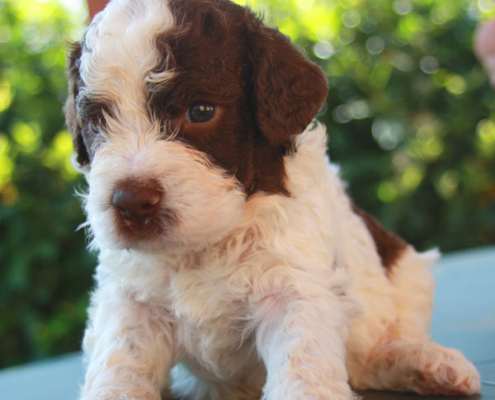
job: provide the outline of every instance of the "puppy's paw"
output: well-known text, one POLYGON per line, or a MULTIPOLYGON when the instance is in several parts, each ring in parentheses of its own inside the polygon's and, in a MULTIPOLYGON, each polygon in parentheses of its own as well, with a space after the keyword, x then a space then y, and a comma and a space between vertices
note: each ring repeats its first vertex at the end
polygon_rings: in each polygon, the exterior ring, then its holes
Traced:
POLYGON ((480 377, 476 369, 471 362, 468 361, 461 352, 453 349, 447 349, 437 345, 433 345, 421 353, 419 366, 414 381, 414 385, 418 393, 425 395, 467 396, 477 393, 481 389, 480 377))

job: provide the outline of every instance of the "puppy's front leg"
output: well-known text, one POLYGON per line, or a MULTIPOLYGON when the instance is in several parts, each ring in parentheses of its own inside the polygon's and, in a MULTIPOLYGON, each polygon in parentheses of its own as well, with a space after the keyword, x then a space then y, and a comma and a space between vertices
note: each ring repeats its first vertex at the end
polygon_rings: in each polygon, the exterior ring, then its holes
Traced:
POLYGON ((88 362, 85 383, 82 393, 82 400, 160 400, 160 394, 173 360, 173 325, 166 312, 162 309, 109 290, 100 288, 93 296, 90 311, 90 319, 84 340, 84 351, 88 362))
POLYGON ((263 392, 263 400, 352 400, 353 395, 348 383, 348 378, 345 366, 345 338, 347 334, 347 320, 339 299, 321 289, 316 289, 313 296, 299 293, 269 295, 260 301, 258 310, 260 321, 256 337, 258 349, 263 359, 267 372, 267 379, 263 392))

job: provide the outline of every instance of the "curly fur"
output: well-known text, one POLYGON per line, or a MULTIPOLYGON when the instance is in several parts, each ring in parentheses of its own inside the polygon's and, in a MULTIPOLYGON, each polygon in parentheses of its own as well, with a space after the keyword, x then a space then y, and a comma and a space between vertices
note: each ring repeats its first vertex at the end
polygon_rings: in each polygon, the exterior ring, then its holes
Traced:
POLYGON ((104 12, 98 15, 69 59, 70 93, 66 108, 69 126, 74 136, 79 165, 90 186, 84 205, 99 261, 84 342, 87 370, 82 400, 158 400, 168 384, 173 395, 192 400, 348 400, 356 398, 350 387, 411 391, 423 394, 470 395, 480 389, 479 377, 473 366, 459 352, 431 343, 428 333, 434 283, 428 267, 438 256, 436 252, 420 254, 357 211, 346 193, 337 168, 326 157, 326 131, 320 123, 306 127, 320 105, 325 88, 321 71, 302 57, 281 35, 264 27, 249 11, 222 0, 113 0, 104 12), (157 182, 163 193, 160 205, 174 218, 155 217, 163 229, 152 240, 124 235, 111 197, 116 187, 124 180, 157 182), (208 128, 188 127, 181 116, 198 87, 215 97, 206 72, 215 79, 215 67, 236 81, 226 95, 235 97, 230 104, 221 104, 220 121, 204 125, 208 128), (210 71, 208 59, 190 51, 180 54, 181 44, 193 47, 198 40, 209 40, 230 26, 228 38, 238 45, 210 71), (196 58, 205 65, 189 78, 198 84, 182 92, 177 82, 187 86, 187 67, 196 58), (197 13, 203 3, 208 11, 197 25, 188 20, 188 6, 197 13), (278 81, 284 72, 263 74, 266 68, 288 69, 287 80, 278 81), (219 23, 217 31, 210 29, 215 18, 232 18, 233 24, 219 23), (207 29, 193 40, 186 40, 190 28, 207 29), (292 82, 304 98, 288 94, 283 101, 275 98, 293 90, 292 82), (255 36, 261 41, 252 47, 245 44, 255 36), (265 66, 238 67, 261 60, 265 66), (263 49, 255 58, 253 48, 263 49), (271 179, 261 179, 263 170, 271 179), (288 56, 282 60, 278 49, 288 56))

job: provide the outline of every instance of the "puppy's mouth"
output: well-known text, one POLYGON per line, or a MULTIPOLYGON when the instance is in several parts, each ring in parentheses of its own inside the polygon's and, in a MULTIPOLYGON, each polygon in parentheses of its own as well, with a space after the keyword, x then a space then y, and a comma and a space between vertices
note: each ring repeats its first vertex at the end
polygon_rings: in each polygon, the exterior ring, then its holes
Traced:
POLYGON ((165 192, 159 183, 154 180, 149 180, 144 182, 133 179, 127 179, 118 183, 114 188, 111 200, 111 206, 113 210, 117 233, 123 247, 130 248, 135 248, 140 247, 145 243, 150 243, 155 242, 165 234, 168 227, 173 224, 176 218, 172 212, 165 205, 165 192))

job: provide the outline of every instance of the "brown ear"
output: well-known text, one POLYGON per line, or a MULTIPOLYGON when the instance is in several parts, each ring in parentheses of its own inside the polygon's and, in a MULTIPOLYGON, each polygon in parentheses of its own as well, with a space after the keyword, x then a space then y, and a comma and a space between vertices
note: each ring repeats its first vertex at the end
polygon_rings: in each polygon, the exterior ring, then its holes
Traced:
POLYGON ((79 62, 82 51, 81 43, 73 43, 71 46, 71 51, 68 58, 68 94, 64 108, 67 126, 73 138, 73 143, 74 149, 77 155, 77 162, 82 166, 89 164, 90 160, 89 154, 83 141, 82 130, 76 114, 76 100, 80 90, 81 82, 79 67, 79 62))
POLYGON ((280 144, 289 139, 293 135, 303 132, 323 105, 327 95, 327 82, 325 74, 320 67, 306 59, 292 43, 289 39, 276 30, 260 25, 252 35, 252 42, 253 88, 257 121, 262 133, 274 144, 280 144))

